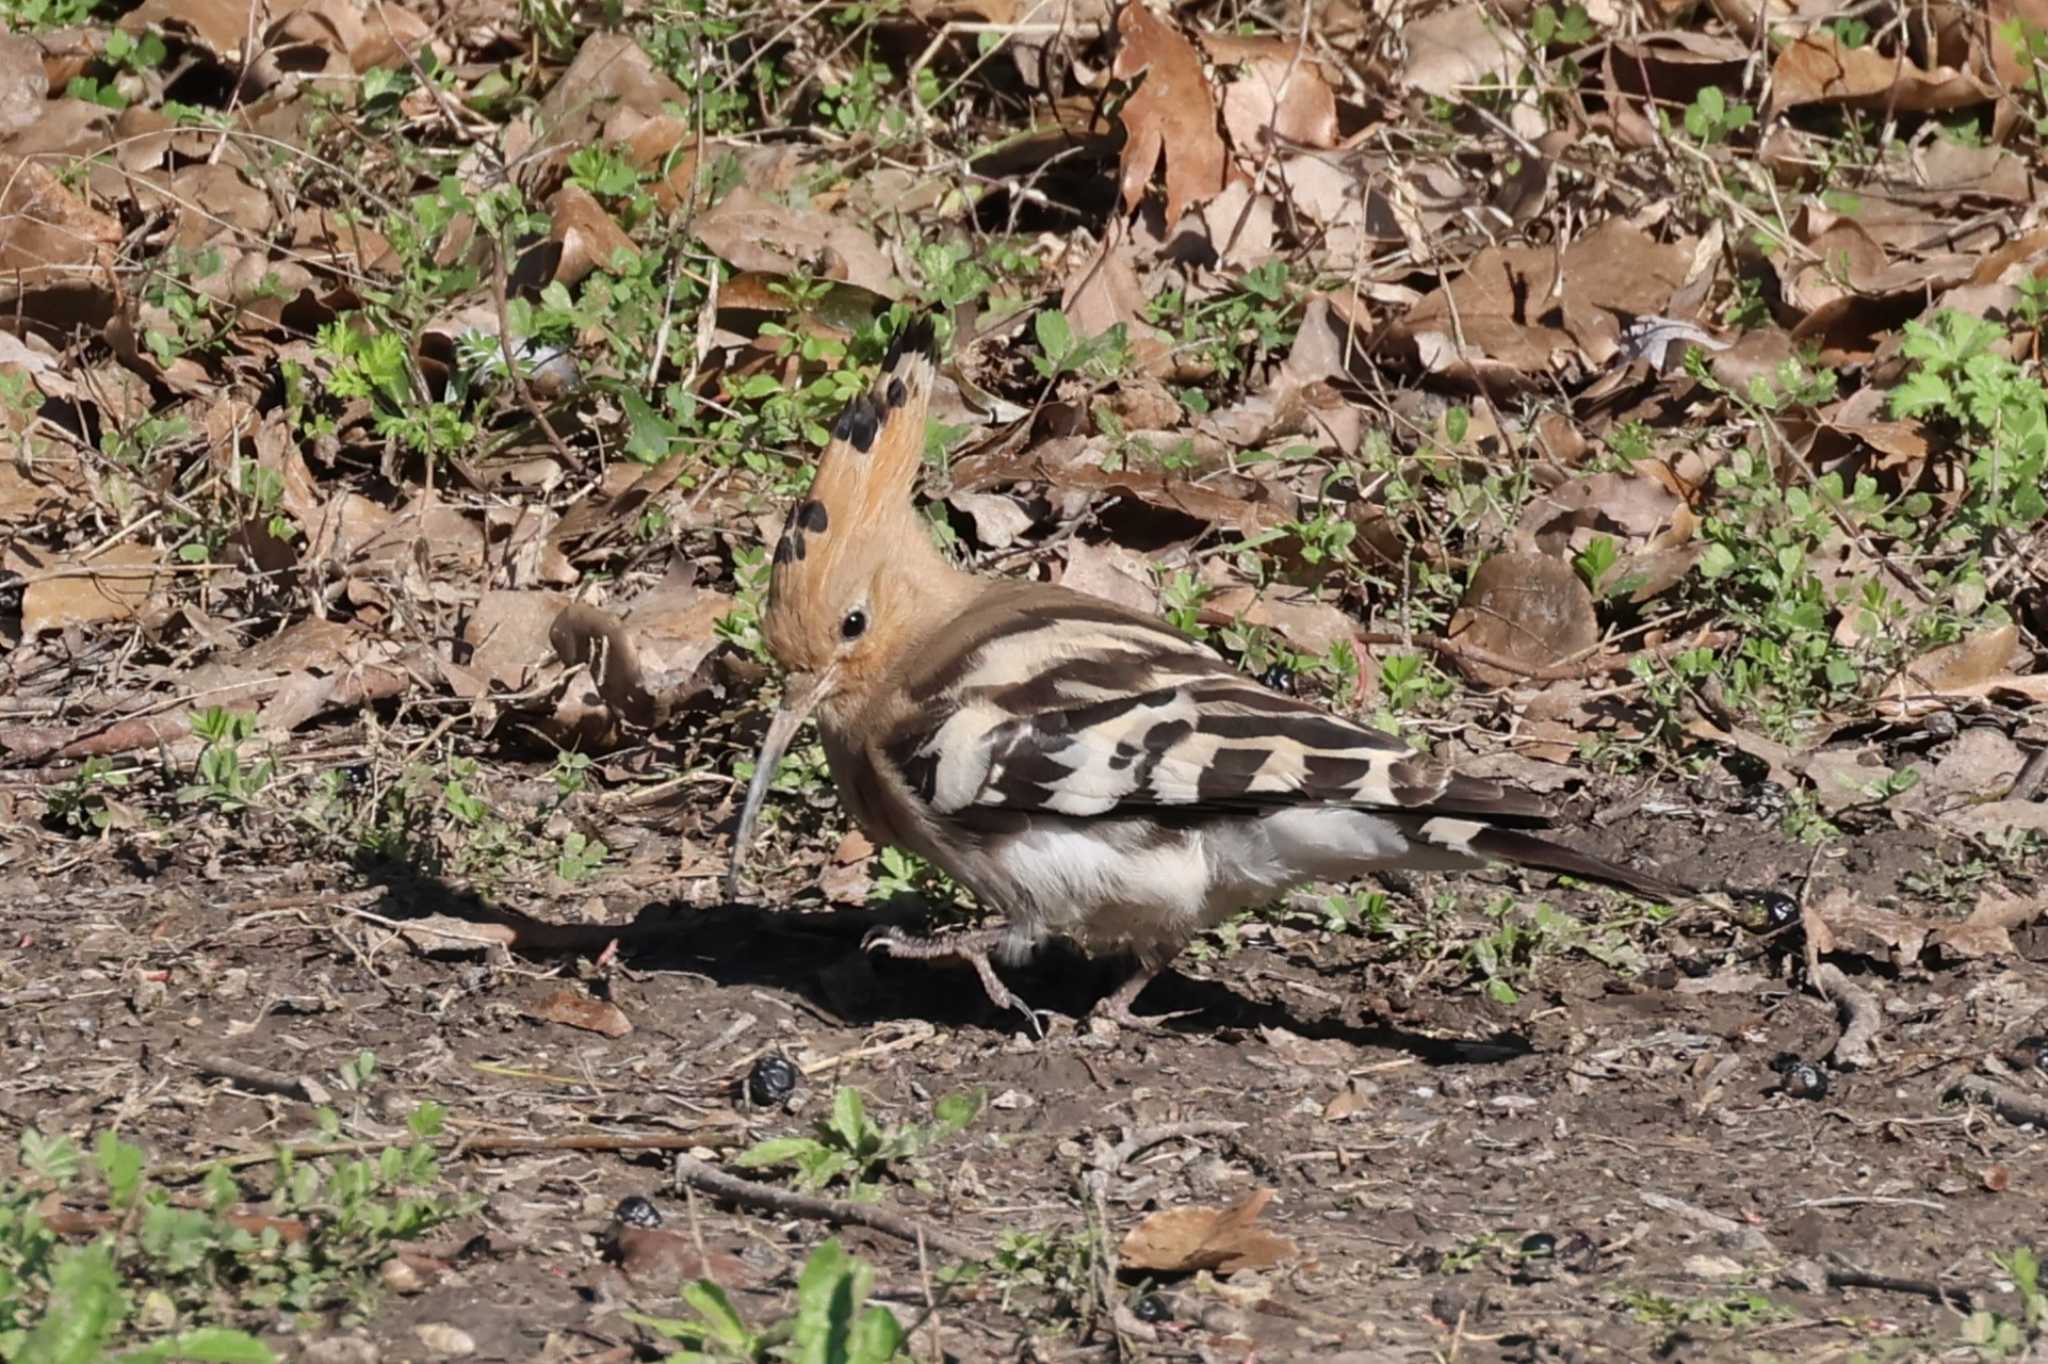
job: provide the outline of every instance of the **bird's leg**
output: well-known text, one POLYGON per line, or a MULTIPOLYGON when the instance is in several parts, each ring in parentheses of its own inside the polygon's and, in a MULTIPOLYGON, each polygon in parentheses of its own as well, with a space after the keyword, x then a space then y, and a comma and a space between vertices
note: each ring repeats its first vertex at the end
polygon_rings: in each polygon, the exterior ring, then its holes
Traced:
POLYGON ((892 927, 873 931, 863 940, 863 949, 870 951, 879 950, 893 957, 916 960, 951 958, 967 961, 973 965, 989 999, 998 1009, 1014 1009, 1024 1013, 1037 1037, 1044 1035, 1039 1015, 1047 1011, 1034 1010, 1008 989, 996 974, 990 956, 991 951, 1001 945, 1007 936, 1006 929, 992 928, 942 936, 921 936, 906 934, 892 927))
POLYGON ((1157 1015, 1136 1015, 1131 1012, 1131 1006, 1139 994, 1166 967, 1164 960, 1155 964, 1141 957, 1128 978, 1111 994, 1100 1000, 1090 1011, 1090 1015, 1140 1032, 1159 1033, 1165 1030, 1164 1025, 1175 1019, 1188 1016, 1200 1010, 1186 1010, 1157 1015))

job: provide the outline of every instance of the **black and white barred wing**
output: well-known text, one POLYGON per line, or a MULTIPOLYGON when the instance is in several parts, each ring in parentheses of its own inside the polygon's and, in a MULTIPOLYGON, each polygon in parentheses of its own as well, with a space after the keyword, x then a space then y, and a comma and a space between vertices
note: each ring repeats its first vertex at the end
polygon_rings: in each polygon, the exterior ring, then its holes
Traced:
POLYGON ((1239 810, 1317 804, 1409 812, 1540 818, 1546 807, 1529 795, 1451 773, 1389 736, 1259 686, 1168 628, 1079 598, 1012 615, 979 639, 969 639, 925 702, 930 707, 893 735, 885 751, 915 793, 942 817, 978 808, 1090 818, 1163 810, 1239 810))

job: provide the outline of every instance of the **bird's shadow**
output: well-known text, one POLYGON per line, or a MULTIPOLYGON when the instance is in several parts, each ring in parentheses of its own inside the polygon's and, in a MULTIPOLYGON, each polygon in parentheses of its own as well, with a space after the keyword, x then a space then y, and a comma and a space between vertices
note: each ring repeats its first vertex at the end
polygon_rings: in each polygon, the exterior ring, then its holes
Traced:
MULTIPOLYGON (((944 1027, 980 1026, 1006 1034, 1032 1034, 1032 1025, 1020 1012, 994 1007, 968 964, 952 960, 899 960, 863 950, 863 941, 875 927, 916 927, 899 906, 878 910, 852 907, 776 908, 741 901, 704 906, 657 900, 643 905, 629 924, 558 924, 491 905, 432 876, 386 863, 362 862, 357 869, 388 892, 377 912, 398 921, 444 915, 496 930, 515 954, 526 956, 596 955, 616 942, 618 962, 632 971, 702 977, 726 988, 750 987, 791 994, 812 1014, 854 1028, 894 1020, 920 1020, 944 1027)), ((1188 976, 1168 968, 1142 993, 1134 1013, 1183 1015, 1161 1024, 1163 1033, 1190 1037, 1277 1027, 1307 1038, 1405 1052, 1430 1065, 1500 1063, 1534 1051, 1527 1039, 1505 1031, 1486 1038, 1445 1038, 1334 1014, 1303 1017, 1281 1002, 1247 998, 1224 981, 1188 976)), ((1023 964, 999 966, 1004 981, 1033 1007, 1078 1019, 1123 979, 1128 962, 1091 958, 1056 940, 1023 964)))

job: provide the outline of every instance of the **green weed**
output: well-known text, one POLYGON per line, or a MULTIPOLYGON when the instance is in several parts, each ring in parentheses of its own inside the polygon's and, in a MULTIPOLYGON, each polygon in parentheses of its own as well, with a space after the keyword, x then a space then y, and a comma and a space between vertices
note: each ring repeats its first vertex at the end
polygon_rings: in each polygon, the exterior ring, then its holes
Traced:
POLYGON ((830 1115, 815 1124, 811 1135, 766 1139, 743 1152, 735 1162, 743 1168, 794 1168, 799 1188, 817 1191, 843 1182, 851 1199, 870 1200, 880 1197, 879 1180, 896 1176, 895 1165, 911 1161, 963 1130, 979 1114, 985 1097, 980 1092, 951 1094, 935 1102, 932 1122, 886 1127, 871 1117, 858 1090, 842 1086, 835 1095, 830 1115))
POLYGON ((770 1360, 847 1364, 887 1364, 907 1358, 905 1333, 887 1307, 868 1304, 875 1278, 872 1268, 850 1256, 834 1237, 819 1245, 798 1274, 795 1314, 758 1331, 748 1326, 723 1289, 707 1278, 685 1286, 680 1295, 692 1314, 686 1318, 665 1318, 629 1313, 627 1318, 682 1347, 666 1357, 668 1364, 755 1364, 770 1360))

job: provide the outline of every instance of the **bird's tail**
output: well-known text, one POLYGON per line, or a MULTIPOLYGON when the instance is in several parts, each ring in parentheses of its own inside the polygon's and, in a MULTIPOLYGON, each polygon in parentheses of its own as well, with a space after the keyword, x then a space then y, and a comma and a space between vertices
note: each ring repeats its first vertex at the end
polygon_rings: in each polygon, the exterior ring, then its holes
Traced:
POLYGON ((1614 884, 1655 900, 1671 901, 1689 897, 1690 892, 1676 884, 1554 842, 1524 830, 1450 816, 1385 816, 1400 824, 1410 841, 1485 862, 1507 862, 1614 884))

